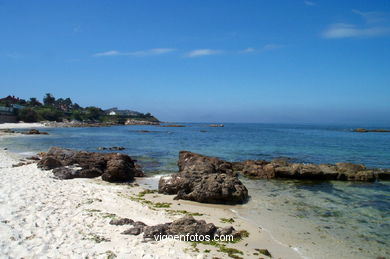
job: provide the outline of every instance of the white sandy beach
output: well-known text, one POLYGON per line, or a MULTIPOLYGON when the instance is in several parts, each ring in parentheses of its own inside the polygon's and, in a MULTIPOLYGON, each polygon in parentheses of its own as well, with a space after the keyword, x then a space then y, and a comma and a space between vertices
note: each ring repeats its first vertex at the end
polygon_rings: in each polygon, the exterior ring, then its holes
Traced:
MULTIPOLYGON (((110 184, 97 179, 87 179, 57 180, 51 177, 51 172, 38 169, 35 163, 15 168, 11 166, 17 163, 20 157, 16 154, 0 150, 0 253, 2 257, 9 258, 110 258, 114 255, 118 258, 211 258, 215 256, 223 258, 228 256, 218 251, 215 247, 207 245, 199 245, 195 248, 188 243, 171 240, 144 242, 142 235, 134 236, 120 234, 131 226, 115 226, 108 224, 113 215, 130 218, 136 221, 142 221, 149 225, 169 222, 183 216, 181 215, 171 215, 163 209, 152 209, 136 201, 130 200, 125 196, 138 193, 143 188, 134 186, 110 184)), ((268 234, 257 229, 248 223, 236 218, 233 226, 237 229, 245 229, 250 232, 250 236, 238 243, 229 245, 242 251, 245 258, 257 258, 255 248, 267 248, 275 258, 300 258, 291 248, 276 243, 268 234)), ((154 201, 168 201, 173 204, 170 209, 204 213, 204 216, 197 217, 220 226, 227 225, 218 219, 235 215, 223 206, 204 205, 186 201, 173 201, 172 196, 149 194, 145 197, 154 201)))
POLYGON ((42 123, 27 123, 21 122, 19 123, 0 123, 0 129, 15 129, 32 128, 41 128, 46 126, 42 123))

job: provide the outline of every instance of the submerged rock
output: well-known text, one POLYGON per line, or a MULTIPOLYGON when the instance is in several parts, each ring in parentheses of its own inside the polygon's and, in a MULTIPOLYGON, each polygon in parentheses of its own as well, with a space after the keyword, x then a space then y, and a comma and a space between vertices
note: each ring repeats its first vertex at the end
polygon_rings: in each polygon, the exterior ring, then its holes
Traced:
POLYGON ((206 203, 220 203, 231 204, 244 203, 248 198, 248 192, 246 188, 233 172, 233 168, 231 163, 213 157, 209 157, 182 150, 179 154, 179 159, 178 164, 179 168, 179 172, 168 177, 161 177, 159 183, 159 192, 166 194, 177 194, 176 199, 182 199, 196 201, 206 203))
POLYGON ((134 161, 128 155, 115 153, 101 153, 81 151, 52 147, 47 153, 43 154, 42 158, 38 163, 38 167, 46 170, 55 169, 53 172, 54 176, 60 179, 85 178, 91 178, 101 176, 103 180, 111 182, 120 182, 132 180, 134 176, 143 174, 140 168, 135 165, 134 161))

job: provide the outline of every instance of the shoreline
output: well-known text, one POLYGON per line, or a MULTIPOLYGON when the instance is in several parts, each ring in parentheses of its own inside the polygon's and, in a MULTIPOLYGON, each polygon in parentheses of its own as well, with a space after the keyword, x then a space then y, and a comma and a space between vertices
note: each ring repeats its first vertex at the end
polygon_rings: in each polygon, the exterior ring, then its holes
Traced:
POLYGON ((152 202, 162 202, 171 203, 169 209, 151 208, 139 202, 123 198, 127 195, 136 195, 147 187, 148 178, 140 178, 140 186, 136 186, 137 180, 131 185, 106 183, 99 179, 87 179, 55 180, 50 177, 51 172, 38 169, 35 163, 18 167, 11 167, 22 157, 16 153, 0 150, 0 178, 3 184, 1 188, 1 221, 0 225, 1 249, 6 255, 19 257, 34 254, 42 256, 80 256, 107 257, 107 251, 111 251, 119 258, 131 256, 139 257, 147 255, 151 257, 190 258, 211 258, 215 256, 222 257, 226 254, 217 251, 216 247, 208 245, 199 244, 195 247, 185 242, 171 240, 144 242, 141 236, 129 236, 120 234, 126 227, 115 227, 108 224, 109 218, 103 216, 113 214, 123 217, 127 217, 143 221, 147 224, 156 224, 163 223, 182 217, 177 211, 185 211, 204 214, 203 216, 195 216, 196 219, 203 219, 218 226, 232 225, 238 230, 246 230, 250 233, 249 237, 235 244, 227 244, 227 246, 242 251, 245 258, 259 258, 255 249, 267 249, 275 258, 302 258, 291 248, 280 245, 266 231, 259 231, 257 227, 246 221, 235 216, 230 206, 203 204, 183 200, 175 201, 172 195, 148 194, 144 197, 152 202), (230 224, 220 222, 222 218, 234 218, 234 222, 230 224), (50 235, 54 238, 44 238, 50 235), (60 249, 55 249, 60 244, 60 249))

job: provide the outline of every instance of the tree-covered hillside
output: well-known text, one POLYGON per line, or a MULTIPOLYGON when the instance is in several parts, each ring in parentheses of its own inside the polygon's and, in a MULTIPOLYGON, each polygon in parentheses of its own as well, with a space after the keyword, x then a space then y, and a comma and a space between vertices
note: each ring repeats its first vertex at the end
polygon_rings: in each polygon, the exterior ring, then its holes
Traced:
POLYGON ((69 98, 60 98, 56 99, 52 94, 47 93, 41 102, 36 98, 31 98, 28 100, 21 99, 13 96, 8 96, 4 98, 0 99, 0 106, 5 107, 10 107, 20 121, 28 122, 51 121, 55 121, 59 122, 68 120, 69 121, 76 120, 74 121, 89 122, 109 122, 121 124, 125 122, 128 119, 159 122, 154 116, 149 113, 142 113, 136 112, 132 114, 123 114, 119 115, 115 114, 110 115, 108 111, 105 111, 98 107, 93 106, 83 107, 74 102, 69 98))

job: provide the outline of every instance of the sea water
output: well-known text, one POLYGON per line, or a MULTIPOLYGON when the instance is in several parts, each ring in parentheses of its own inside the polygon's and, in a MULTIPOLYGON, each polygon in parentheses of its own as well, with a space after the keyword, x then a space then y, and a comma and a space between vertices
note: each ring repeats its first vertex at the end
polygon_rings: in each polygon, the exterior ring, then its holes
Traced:
MULTIPOLYGON (((95 128, 44 128, 50 135, 26 136, 3 138, 0 144, 12 151, 33 153, 46 150, 52 146, 94 151, 99 147, 124 146, 123 152, 130 155, 140 163, 147 175, 152 176, 171 173, 177 171, 177 159, 179 150, 187 150, 232 161, 239 161, 249 159, 259 159, 270 160, 275 158, 284 157, 296 162, 315 163, 326 163, 347 162, 358 163, 374 168, 390 168, 390 133, 356 133, 351 131, 354 126, 282 125, 272 124, 225 124, 225 127, 213 128, 201 123, 192 123, 180 128, 148 126, 119 126, 95 128)), ((249 190, 250 198, 248 203, 233 207, 238 216, 246 218, 258 226, 261 231, 269 231, 277 241, 295 250, 303 256, 309 258, 375 258, 379 256, 390 257, 390 183, 386 182, 365 183, 332 181, 321 182, 285 180, 252 180, 241 178, 249 190)))

